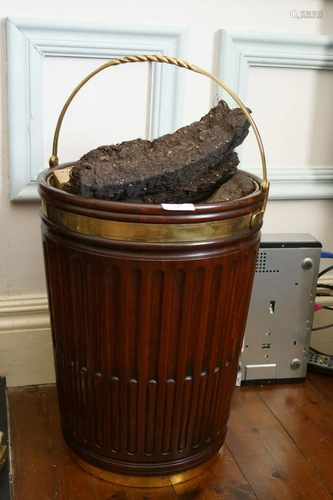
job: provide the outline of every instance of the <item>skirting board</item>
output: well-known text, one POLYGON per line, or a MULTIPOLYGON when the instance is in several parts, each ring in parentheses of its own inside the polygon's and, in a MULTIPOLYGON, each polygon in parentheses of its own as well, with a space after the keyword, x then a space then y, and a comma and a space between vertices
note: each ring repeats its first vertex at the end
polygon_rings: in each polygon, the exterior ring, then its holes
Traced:
POLYGON ((0 376, 5 376, 8 387, 54 383, 55 379, 52 342, 49 318, 48 305, 46 295, 28 295, 30 296, 0 297, 0 376))

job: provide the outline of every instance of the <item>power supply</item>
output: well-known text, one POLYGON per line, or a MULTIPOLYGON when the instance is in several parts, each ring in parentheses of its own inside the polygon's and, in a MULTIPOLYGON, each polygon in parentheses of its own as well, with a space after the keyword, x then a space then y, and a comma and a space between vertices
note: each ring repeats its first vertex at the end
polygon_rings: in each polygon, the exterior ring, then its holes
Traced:
POLYGON ((269 383, 299 381, 305 379, 307 368, 307 360, 313 319, 316 288, 322 244, 309 234, 263 234, 261 242, 257 262, 251 301, 240 360, 240 366, 238 376, 238 384, 269 383))

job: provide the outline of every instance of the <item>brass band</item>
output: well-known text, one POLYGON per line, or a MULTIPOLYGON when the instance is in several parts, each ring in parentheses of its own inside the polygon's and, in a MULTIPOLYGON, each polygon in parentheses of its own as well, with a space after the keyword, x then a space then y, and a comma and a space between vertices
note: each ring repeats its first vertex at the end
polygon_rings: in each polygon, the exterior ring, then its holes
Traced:
POLYGON ((167 475, 150 477, 146 476, 129 476, 110 472, 96 467, 86 462, 80 458, 73 452, 69 449, 69 453, 74 462, 87 472, 103 480, 119 485, 130 487, 144 488, 151 487, 165 487, 178 484, 192 479, 201 474, 211 467, 216 460, 223 455, 223 448, 221 448, 214 456, 202 464, 196 467, 184 472, 172 475, 167 475))
POLYGON ((152 243, 160 242, 165 243, 198 242, 215 241, 234 236, 244 235, 262 222, 262 211, 259 211, 234 218, 209 222, 193 223, 164 224, 158 223, 144 223, 122 222, 95 218, 65 211, 48 204, 42 200, 42 211, 46 218, 51 222, 64 229, 90 236, 119 241, 126 241, 152 243))

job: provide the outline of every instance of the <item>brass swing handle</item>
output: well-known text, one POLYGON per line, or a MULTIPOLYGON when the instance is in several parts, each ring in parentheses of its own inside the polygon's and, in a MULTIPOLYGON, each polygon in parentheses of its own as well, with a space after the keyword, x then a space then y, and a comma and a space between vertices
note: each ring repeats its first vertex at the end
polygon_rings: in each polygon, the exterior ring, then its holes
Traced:
POLYGON ((0 472, 4 467, 8 458, 8 448, 7 446, 2 444, 3 436, 4 438, 4 434, 1 430, 0 433, 0 472))
POLYGON ((54 135, 52 155, 49 161, 50 168, 56 167, 58 164, 57 149, 58 151, 58 142, 61 125, 65 114, 71 102, 80 89, 94 76, 101 71, 109 67, 126 63, 145 62, 153 62, 166 63, 190 70, 203 75, 209 78, 223 88, 235 101, 239 106, 247 118, 254 132, 260 153, 263 173, 263 179, 261 183, 261 189, 265 196, 264 198, 261 215, 264 213, 268 199, 269 183, 267 179, 267 171, 265 154, 263 144, 257 127, 253 119, 242 102, 234 92, 229 87, 216 77, 203 69, 199 67, 179 59, 166 56, 156 55, 136 55, 112 60, 99 67, 84 78, 81 82, 73 91, 65 103, 59 116, 54 135))

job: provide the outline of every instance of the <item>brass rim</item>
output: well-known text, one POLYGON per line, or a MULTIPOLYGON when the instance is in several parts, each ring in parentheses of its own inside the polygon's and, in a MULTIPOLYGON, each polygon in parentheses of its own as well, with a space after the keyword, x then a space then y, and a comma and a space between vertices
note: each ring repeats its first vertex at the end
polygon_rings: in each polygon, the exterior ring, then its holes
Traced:
POLYGON ((152 223, 138 223, 124 222, 100 219, 65 211, 42 201, 42 210, 45 217, 51 222, 62 228, 73 232, 96 237, 118 241, 147 242, 155 243, 159 242, 164 243, 179 242, 200 242, 215 241, 234 236, 243 235, 259 226, 262 221, 262 210, 234 218, 209 222, 197 223, 170 224, 152 223))
POLYGON ((164 487, 178 484, 193 479, 207 470, 214 464, 216 460, 223 456, 223 448, 221 448, 214 456, 202 464, 190 470, 176 474, 150 477, 146 476, 128 476, 107 471, 94 466, 79 458, 73 451, 69 449, 69 454, 74 462, 88 473, 97 477, 105 481, 119 485, 130 487, 144 488, 155 487, 164 487))
POLYGON ((267 204, 269 189, 269 183, 267 179, 267 174, 266 159, 263 145, 258 128, 242 101, 238 97, 226 84, 216 77, 203 69, 187 62, 179 59, 166 56, 156 55, 136 55, 112 60, 102 65, 85 77, 73 91, 65 103, 62 109, 58 119, 54 135, 52 154, 49 163, 51 168, 56 167, 59 162, 57 154, 59 137, 61 125, 66 112, 74 97, 79 91, 90 79, 103 70, 109 67, 127 63, 146 62, 155 62, 171 64, 203 75, 209 78, 225 90, 234 100, 237 103, 248 120, 254 132, 259 150, 261 159, 263 175, 263 179, 261 183, 261 189, 265 196, 263 201, 262 212, 264 213, 267 204))

